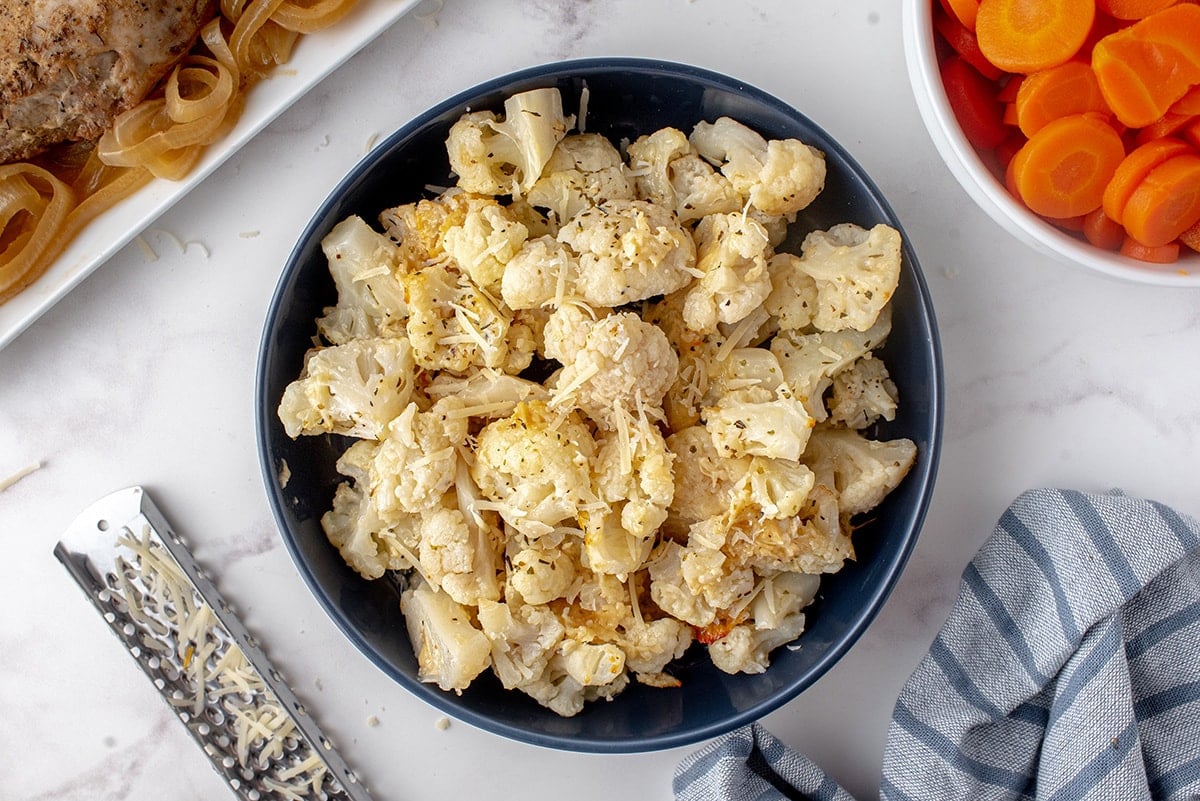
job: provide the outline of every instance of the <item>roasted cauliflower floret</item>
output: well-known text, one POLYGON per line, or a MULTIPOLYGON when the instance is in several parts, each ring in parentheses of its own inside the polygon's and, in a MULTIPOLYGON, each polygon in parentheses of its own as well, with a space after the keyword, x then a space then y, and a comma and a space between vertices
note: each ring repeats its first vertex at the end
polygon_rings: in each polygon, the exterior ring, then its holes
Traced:
POLYGON ((524 602, 530 604, 546 604, 567 594, 576 580, 577 566, 572 554, 563 548, 547 547, 536 541, 528 546, 518 550, 509 558, 510 568, 507 580, 510 591, 515 591, 524 602))
POLYGON ((718 451, 708 430, 701 424, 672 433, 666 440, 669 449, 674 454, 673 467, 675 489, 663 527, 664 533, 681 540, 685 539, 692 524, 709 517, 723 513, 731 505, 738 483, 748 470, 751 463, 750 457, 727 457, 718 451))
POLYGON ((415 270, 443 256, 442 238, 447 229, 462 222, 476 196, 456 190, 452 190, 434 199, 424 199, 383 210, 378 219, 388 239, 396 244, 404 272, 415 270))
POLYGON ((822 152, 795 139, 766 140, 756 132, 739 122, 727 117, 722 117, 711 123, 701 122, 695 126, 689 138, 693 149, 720 169, 740 195, 756 208, 767 215, 792 215, 808 206, 823 189, 826 175, 825 157, 822 152))
MULTIPOLYGON (((689 153, 673 160, 670 165, 670 184, 674 193, 674 209, 679 219, 685 223, 715 214, 739 212, 743 206, 743 201, 730 181, 696 153, 689 153)), ((778 241, 772 236, 772 244, 778 241)))
POLYGON ((754 505, 764 519, 786 519, 800 514, 815 484, 815 475, 806 465, 787 459, 761 457, 753 457, 733 491, 737 503, 749 503, 754 505))
POLYGON ((763 580, 761 589, 750 608, 750 621, 737 625, 727 635, 707 646, 710 656, 717 667, 728 673, 763 673, 769 665, 769 655, 776 648, 794 640, 805 630, 805 608, 812 602, 819 586, 819 577, 801 573, 785 573, 763 580))
POLYGON ((513 348, 514 341, 510 336, 510 319, 490 298, 463 275, 443 264, 433 264, 403 277, 409 299, 410 313, 406 328, 416 363, 424 369, 465 373, 473 367, 503 368, 507 372, 518 372, 529 364, 535 345, 531 337, 520 350, 513 348))
POLYGON ((593 571, 616 575, 625 575, 635 572, 647 558, 654 543, 654 535, 667 517, 667 509, 674 494, 674 482, 671 468, 673 457, 657 427, 645 418, 630 422, 620 418, 619 428, 601 438, 594 468, 595 493, 605 505, 605 509, 588 511, 584 528, 587 563, 593 571))
POLYGON ((695 233, 697 252, 697 268, 701 276, 687 291, 683 311, 684 320, 690 329, 701 332, 713 332, 719 323, 737 323, 761 306, 772 290, 771 278, 767 268, 767 258, 771 255, 768 234, 761 225, 748 217, 736 213, 711 215, 699 221, 695 233))
POLYGON ((622 670, 608 683, 591 686, 583 684, 571 675, 571 669, 579 671, 577 667, 568 663, 560 645, 559 652, 555 654, 538 680, 521 685, 519 689, 543 705, 563 717, 571 717, 580 712, 586 703, 602 699, 611 699, 620 693, 629 683, 628 673, 622 670))
POLYGON ((868 355, 856 361, 834 378, 828 404, 830 424, 858 430, 865 429, 881 419, 890 421, 895 419, 898 402, 898 390, 882 360, 868 355))
POLYGON ((403 287, 397 276, 401 263, 399 250, 388 238, 377 232, 358 216, 351 216, 339 223, 320 242, 337 290, 338 301, 336 306, 326 309, 324 314, 317 322, 318 331, 325 340, 333 344, 343 344, 355 339, 404 336, 407 311, 403 287))
POLYGON ((885 341, 891 329, 890 307, 885 307, 872 327, 862 332, 851 329, 834 332, 803 333, 796 331, 781 331, 770 344, 769 349, 777 358, 788 385, 794 395, 804 403, 810 414, 819 423, 828 417, 824 397, 834 378, 860 358, 885 341))
POLYGON ((522 247, 528 237, 528 228, 513 217, 504 206, 490 198, 473 203, 462 221, 448 228, 443 235, 442 248, 470 278, 475 285, 492 292, 499 291, 501 278, 505 271, 505 266, 522 247))
POLYGON ((547 606, 481 601, 478 610, 478 620, 483 631, 492 644, 492 667, 505 689, 515 689, 540 679, 564 635, 564 626, 547 606))
POLYGON ((606 433, 598 442, 599 448, 593 470, 596 478, 596 494, 618 512, 622 527, 635 536, 643 539, 651 537, 662 524, 674 494, 673 464, 674 458, 657 426, 642 417, 627 427, 606 433))
POLYGON ((498 576, 501 566, 499 537, 490 527, 474 525, 459 508, 437 507, 422 515, 419 529, 420 539, 418 554, 422 574, 432 585, 441 589, 457 602, 469 606, 477 606, 484 600, 499 600, 501 592, 498 576))
POLYGON ((678 358, 662 330, 641 320, 635 313, 623 312, 602 318, 590 326, 584 345, 560 374, 552 405, 568 405, 581 409, 602 427, 611 430, 617 426, 616 415, 623 414, 631 417, 639 414, 639 405, 645 413, 660 408, 663 396, 675 380, 678 367, 678 358))
POLYGON ((549 392, 542 384, 490 368, 482 368, 465 376, 442 373, 435 377, 425 389, 425 394, 435 402, 435 407, 439 412, 452 418, 464 420, 469 417, 498 418, 508 416, 519 402, 530 400, 550 400, 549 392))
POLYGON ((568 221, 584 209, 613 200, 630 200, 634 198, 634 192, 626 173, 621 155, 614 145, 602 135, 585 133, 569 135, 559 142, 550 159, 544 167, 541 176, 528 192, 525 199, 533 206, 550 210, 560 223, 568 221))
POLYGON ((815 280, 800 267, 800 258, 792 254, 779 253, 772 256, 766 264, 771 280, 771 291, 764 303, 765 310, 775 317, 779 330, 804 330, 813 324, 818 304, 818 292, 815 280))
POLYGON ((557 238, 577 255, 579 266, 575 292, 592 306, 610 308, 672 292, 686 285, 695 271, 696 249, 692 238, 671 211, 655 204, 639 200, 612 200, 582 211, 561 228, 557 238))
POLYGON ((395 513, 422 513, 439 505, 442 497, 454 484, 457 466, 457 448, 465 443, 468 431, 466 418, 450 415, 446 402, 427 411, 420 411, 416 403, 411 403, 390 422, 373 459, 370 474, 371 485, 380 513, 386 516, 395 513))
POLYGON ((458 186, 466 191, 490 195, 522 195, 534 185, 558 145, 574 122, 563 114, 560 94, 556 88, 534 89, 512 96, 505 101, 503 118, 489 111, 478 111, 465 114, 451 127, 446 144, 451 169, 458 177, 458 186))
POLYGON ((398 337, 356 339, 340 345, 309 351, 300 377, 285 388, 277 413, 288 435, 293 438, 303 434, 334 433, 366 439, 378 439, 390 420, 406 406, 412 394, 415 375, 413 351, 407 338, 398 337))
POLYGON ((817 291, 817 309, 813 320, 816 327, 825 331, 837 331, 850 328, 863 332, 872 327, 878 315, 891 298, 898 284, 901 266, 901 240, 899 232, 890 226, 879 224, 868 230, 851 223, 835 225, 826 231, 813 231, 804 238, 799 268, 815 280, 817 291))
POLYGON ((634 178, 634 187, 637 197, 673 210, 676 206, 675 190, 671 182, 670 166, 674 160, 689 153, 691 149, 686 135, 676 128, 666 127, 647 135, 643 135, 627 146, 630 173, 634 178))
POLYGON ((377 579, 388 570, 402 571, 414 567, 413 554, 419 540, 419 518, 412 515, 391 516, 385 520, 380 514, 369 492, 366 471, 377 445, 366 440, 355 443, 338 462, 338 470, 344 474, 357 476, 352 482, 342 482, 336 489, 331 509, 321 517, 321 527, 328 539, 348 565, 366 579, 377 579))
POLYGON ((491 642, 486 635, 472 624, 470 612, 446 593, 433 588, 416 575, 401 596, 400 607, 405 620, 410 640, 418 660, 418 680, 436 684, 443 690, 461 693, 481 673, 491 664, 491 642))
POLYGON ((545 534, 562 521, 575 519, 582 505, 590 501, 590 464, 595 455, 595 445, 591 432, 574 413, 558 415, 541 401, 519 403, 510 416, 489 423, 478 433, 475 462, 471 467, 471 476, 485 497, 493 501, 504 520, 516 530, 533 537, 545 534))
POLYGON ((669 617, 663 617, 655 620, 645 621, 634 620, 623 628, 617 643, 625 653, 627 669, 635 674, 640 682, 655 686, 679 686, 679 682, 663 673, 671 661, 683 656, 693 639, 693 629, 682 621, 669 617))
POLYGON ((578 277, 579 267, 574 255, 566 247, 549 236, 542 236, 526 241, 521 248, 507 263, 500 282, 500 294, 506 305, 515 310, 532 309, 558 302, 570 293, 578 277))
POLYGON ((840 514, 845 518, 873 509, 903 480, 915 462, 916 446, 912 441, 904 438, 887 441, 869 440, 856 431, 821 427, 813 433, 806 459, 817 471, 822 466, 832 469, 837 493, 840 514))
POLYGON ((576 356, 586 345, 588 336, 598 317, 596 312, 581 302, 566 302, 554 310, 549 316, 543 329, 542 353, 547 358, 566 364, 573 362, 576 356))
POLYGON ((682 544, 668 541, 655 552, 649 563, 648 570, 651 579, 650 592, 654 603, 667 614, 692 626, 702 628, 712 624, 718 611, 704 598, 703 593, 692 590, 683 572, 683 557, 687 552, 682 544))
POLYGON ((801 402, 785 389, 773 392, 761 386, 729 391, 722 395, 715 406, 707 407, 703 410, 705 423, 719 452, 739 455, 764 456, 781 459, 798 460, 803 453, 815 422, 801 402))

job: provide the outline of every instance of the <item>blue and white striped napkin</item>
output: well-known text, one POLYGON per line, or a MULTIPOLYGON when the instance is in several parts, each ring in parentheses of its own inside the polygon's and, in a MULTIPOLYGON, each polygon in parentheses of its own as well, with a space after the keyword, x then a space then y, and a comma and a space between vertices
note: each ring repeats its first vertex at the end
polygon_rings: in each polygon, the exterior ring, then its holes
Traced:
MULTIPOLYGON (((888 801, 1131 799, 1200 800, 1200 523, 1159 503, 1124 496, 1043 489, 1023 493, 1002 516, 994 532, 964 572, 957 602, 929 651, 900 692, 888 732, 879 796, 888 801)), ((853 801, 852 797, 812 761, 792 751, 756 724, 717 740, 685 759, 675 772, 676 801, 773 801, 779 799, 853 801)))

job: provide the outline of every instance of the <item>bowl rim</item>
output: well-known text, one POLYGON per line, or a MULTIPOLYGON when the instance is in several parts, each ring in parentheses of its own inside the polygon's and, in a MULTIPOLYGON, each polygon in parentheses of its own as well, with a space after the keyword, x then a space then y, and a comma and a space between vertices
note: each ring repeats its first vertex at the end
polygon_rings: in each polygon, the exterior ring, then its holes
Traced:
POLYGON ((944 370, 940 335, 927 282, 897 214, 873 180, 840 143, 798 109, 763 90, 730 76, 682 62, 636 57, 591 57, 543 63, 506 73, 471 86, 417 113, 376 145, 341 178, 314 212, 284 263, 264 319, 256 371, 255 406, 256 439, 261 473, 277 530, 305 584, 329 618, 363 656, 406 691, 449 716, 490 733, 528 744, 560 751, 613 754, 642 753, 687 746, 730 732, 781 708, 826 674, 855 644, 878 615, 903 572, 920 536, 933 497, 942 444, 944 423, 944 370), (452 702, 452 695, 396 670, 359 632, 326 591, 302 555, 289 527, 270 448, 270 422, 279 398, 269 397, 268 356, 272 348, 271 337, 291 279, 297 274, 305 244, 323 230, 323 221, 344 193, 394 144, 418 132, 428 121, 456 108, 466 108, 472 100, 520 82, 614 72, 650 73, 695 80, 741 94, 814 128, 827 140, 826 152, 833 152, 869 191, 873 200, 901 233, 904 257, 909 267, 904 274, 916 299, 915 312, 922 320, 921 358, 928 363, 931 378, 928 397, 923 399, 928 408, 928 446, 906 480, 919 484, 915 507, 904 511, 908 524, 890 567, 875 584, 849 628, 827 652, 806 671, 763 700, 737 714, 706 725, 618 740, 545 734, 509 724, 452 702))
POLYGON ((1146 285, 1192 288, 1200 288, 1200 254, 1188 255, 1186 272, 1180 265, 1159 265, 1135 261, 1116 253, 1102 250, 1072 236, 1039 218, 1012 197, 969 143, 955 119, 936 69, 937 59, 931 0, 904 0, 902 11, 902 35, 911 89, 924 125, 940 156, 963 189, 988 215, 1011 235, 1040 253, 1068 265, 1093 271, 1114 279, 1146 285))

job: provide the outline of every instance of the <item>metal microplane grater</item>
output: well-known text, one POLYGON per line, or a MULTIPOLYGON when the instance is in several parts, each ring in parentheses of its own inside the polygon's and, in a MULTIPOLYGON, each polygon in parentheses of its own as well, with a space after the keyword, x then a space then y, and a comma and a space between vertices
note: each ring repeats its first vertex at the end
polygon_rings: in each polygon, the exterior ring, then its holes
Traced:
POLYGON ((330 801, 370 801, 369 794, 233 612, 208 576, 141 487, 131 487, 105 496, 80 514, 64 534, 53 553, 65 566, 234 792, 246 801, 295 800, 330 801))

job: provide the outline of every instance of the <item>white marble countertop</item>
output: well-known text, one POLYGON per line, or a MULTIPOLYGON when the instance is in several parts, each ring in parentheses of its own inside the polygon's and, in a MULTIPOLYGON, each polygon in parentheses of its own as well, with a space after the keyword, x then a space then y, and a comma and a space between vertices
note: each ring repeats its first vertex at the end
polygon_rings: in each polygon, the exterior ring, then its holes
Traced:
POLYGON ((275 529, 262 484, 254 442, 253 381, 261 325, 280 267, 309 216, 370 142, 441 99, 499 73, 568 57, 619 55, 667 58, 733 74, 797 106, 842 142, 874 178, 897 211, 921 260, 939 318, 946 366, 945 440, 934 502, 906 572, 869 631, 830 673, 764 722, 785 742, 810 754, 861 799, 875 796, 886 729, 895 696, 950 609, 962 569, 1014 495, 1031 486, 1056 485, 1096 491, 1118 486, 1200 514, 1200 292, 1121 284, 1049 261, 1015 241, 972 205, 940 160, 923 129, 905 73, 899 4, 882 0, 657 0, 496 2, 447 0, 440 10, 430 1, 402 20, 299 102, 154 225, 207 247, 181 251, 160 234, 146 234, 159 258, 129 245, 0 353, 0 479, 36 462, 43 466, 0 494, 0 771, 5 799, 216 799, 228 796, 220 780, 51 553, 75 513, 114 489, 142 483, 217 576, 218 584, 378 798, 669 799, 672 771, 684 750, 621 757, 561 753, 510 742, 457 722, 440 729, 440 714, 390 681, 342 637, 304 586, 275 529))

